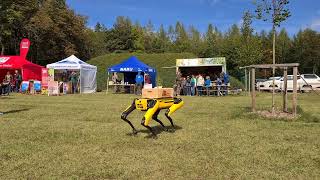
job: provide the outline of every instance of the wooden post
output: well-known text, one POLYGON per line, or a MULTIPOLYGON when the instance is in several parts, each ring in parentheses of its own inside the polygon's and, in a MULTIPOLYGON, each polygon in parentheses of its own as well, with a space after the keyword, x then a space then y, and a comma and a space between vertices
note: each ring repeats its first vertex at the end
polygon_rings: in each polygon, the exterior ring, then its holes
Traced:
POLYGON ((247 93, 248 89, 247 76, 247 68, 245 68, 245 90, 247 93))
POLYGON ((284 76, 283 83, 283 111, 286 112, 287 112, 287 66, 286 68, 285 66, 284 71, 283 78, 284 76))
POLYGON ((251 90, 252 106, 252 112, 256 112, 256 101, 255 86, 255 68, 252 68, 251 71, 251 90))
POLYGON ((293 66, 293 102, 292 100, 293 115, 295 116, 297 112, 297 71, 298 69, 296 65, 294 68, 293 66))
POLYGON ((249 93, 250 95, 251 87, 251 71, 249 70, 248 78, 249 82, 248 80, 248 87, 249 93))

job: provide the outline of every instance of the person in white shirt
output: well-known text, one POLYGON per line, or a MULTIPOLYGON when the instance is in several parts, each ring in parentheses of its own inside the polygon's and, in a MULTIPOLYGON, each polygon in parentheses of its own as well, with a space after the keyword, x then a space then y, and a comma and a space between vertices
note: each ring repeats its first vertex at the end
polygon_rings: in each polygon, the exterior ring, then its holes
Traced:
POLYGON ((203 77, 200 73, 197 78, 197 88, 198 94, 197 92, 198 96, 199 96, 203 95, 202 94, 203 87, 205 82, 203 77))

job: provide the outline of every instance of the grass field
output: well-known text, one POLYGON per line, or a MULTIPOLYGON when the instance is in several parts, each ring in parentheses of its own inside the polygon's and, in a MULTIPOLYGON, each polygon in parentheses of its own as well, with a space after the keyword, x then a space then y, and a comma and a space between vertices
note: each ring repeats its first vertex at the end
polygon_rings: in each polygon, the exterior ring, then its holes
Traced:
MULTIPOLYGON (((158 139, 147 138, 149 133, 139 124, 143 114, 142 112, 134 112, 129 117, 141 132, 136 136, 130 136, 131 128, 120 119, 120 114, 131 102, 134 96, 126 95, 116 95, 102 93, 89 95, 73 95, 58 97, 16 95, 0 98, 1 111, 6 113, 0 117, 0 179, 152 179, 270 179, 320 179, 320 100, 319 96, 308 94, 299 95, 299 110, 302 114, 301 118, 292 122, 281 120, 264 119, 247 113, 250 102, 250 98, 246 96, 212 97, 183 97, 186 105, 172 116, 178 128, 175 133, 163 132, 159 126, 153 121, 152 125, 158 132, 158 139)), ((258 94, 258 107, 263 108, 268 107, 271 101, 271 94, 258 94)), ((170 125, 162 113, 160 118, 165 124, 170 125)))

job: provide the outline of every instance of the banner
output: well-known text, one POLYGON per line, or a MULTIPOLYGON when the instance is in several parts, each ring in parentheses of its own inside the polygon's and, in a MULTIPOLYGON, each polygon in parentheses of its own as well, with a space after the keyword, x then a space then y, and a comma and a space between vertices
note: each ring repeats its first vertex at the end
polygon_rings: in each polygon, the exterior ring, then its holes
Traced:
POLYGON ((25 59, 26 59, 26 57, 28 53, 30 45, 30 43, 29 39, 24 38, 24 40, 23 38, 20 44, 20 56, 25 59))
POLYGON ((48 84, 48 93, 49 97, 51 95, 59 95, 59 85, 58 81, 49 81, 48 84))
POLYGON ((226 61, 225 57, 217 57, 213 58, 204 58, 186 59, 177 59, 176 62, 176 66, 179 67, 188 67, 197 66, 226 66, 226 61))
POLYGON ((49 77, 48 74, 48 69, 46 68, 42 68, 42 79, 41 83, 42 85, 42 89, 44 89, 44 90, 48 88, 49 77))

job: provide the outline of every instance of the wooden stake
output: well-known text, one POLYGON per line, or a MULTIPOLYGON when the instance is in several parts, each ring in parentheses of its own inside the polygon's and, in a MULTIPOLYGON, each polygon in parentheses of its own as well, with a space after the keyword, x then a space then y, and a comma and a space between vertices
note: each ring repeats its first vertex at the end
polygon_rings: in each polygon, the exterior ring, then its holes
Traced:
POLYGON ((252 105, 252 112, 256 112, 256 100, 255 85, 255 68, 251 68, 251 89, 252 105))
POLYGON ((297 67, 293 67, 293 99, 292 103, 293 109, 293 115, 295 116, 297 113, 297 69, 298 71, 297 67))
POLYGON ((284 76, 283 83, 284 83, 283 86, 283 111, 286 112, 287 112, 287 68, 284 68, 284 73, 283 78, 284 76))

